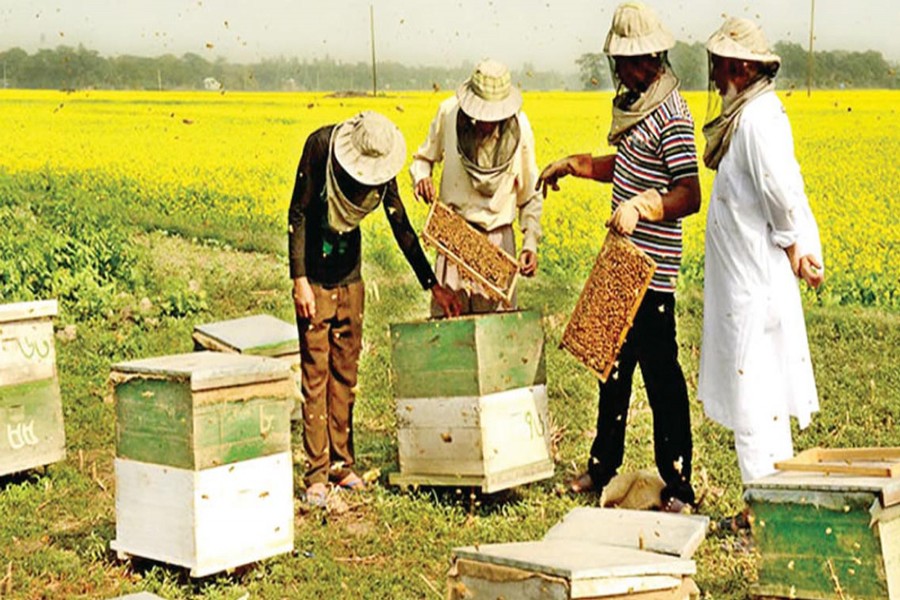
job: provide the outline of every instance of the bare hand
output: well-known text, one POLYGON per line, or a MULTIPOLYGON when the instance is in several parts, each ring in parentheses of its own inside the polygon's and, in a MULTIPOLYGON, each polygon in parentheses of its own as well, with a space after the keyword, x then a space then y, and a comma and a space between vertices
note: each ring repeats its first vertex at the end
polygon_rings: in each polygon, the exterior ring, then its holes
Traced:
POLYGON ((315 317, 316 307, 315 296, 306 276, 294 279, 293 296, 296 314, 302 318, 311 320, 315 317))
POLYGON ((824 274, 822 270, 822 266, 813 255, 805 255, 799 259, 798 272, 798 276, 806 282, 811 288, 818 288, 824 280, 824 274))
POLYGON ((432 295, 435 301, 441 308, 446 317, 452 317, 459 316, 462 310, 462 306, 458 297, 452 292, 437 283, 431 289, 432 295))
POLYGON ((543 169, 539 177, 535 186, 535 190, 542 190, 543 198, 546 198, 548 194, 548 187, 555 191, 559 191, 558 180, 575 172, 569 157, 555 161, 543 169))
POLYGON ((538 261, 537 259, 537 255, 534 251, 528 250, 524 250, 520 253, 519 260, 519 266, 520 272, 523 276, 528 277, 534 276, 537 270, 538 261))
POLYGON ((434 201, 436 195, 434 185, 431 176, 426 176, 417 182, 414 187, 414 195, 419 198, 430 204, 434 201))
POLYGON ((636 207, 628 202, 621 202, 605 225, 622 235, 629 235, 633 233, 640 218, 640 214, 636 207))

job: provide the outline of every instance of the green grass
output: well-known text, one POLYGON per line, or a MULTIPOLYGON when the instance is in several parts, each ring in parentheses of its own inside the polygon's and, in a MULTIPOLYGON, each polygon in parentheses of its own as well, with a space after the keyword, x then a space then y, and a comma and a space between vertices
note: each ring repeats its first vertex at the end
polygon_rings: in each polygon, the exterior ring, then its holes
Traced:
MULTIPOLYGON (((536 539, 573 507, 597 501, 557 494, 557 490, 584 464, 592 438, 596 407, 596 381, 557 345, 580 288, 576 275, 568 279, 544 274, 522 284, 520 303, 543 312, 547 341, 547 368, 552 422, 560 438, 555 478, 490 496, 474 495, 467 489, 423 489, 405 493, 386 485, 387 473, 397 470, 395 422, 388 376, 388 323, 425 317, 428 303, 384 228, 376 226, 365 233, 367 306, 356 422, 357 452, 361 470, 380 469, 382 476, 373 490, 351 500, 351 511, 337 517, 297 511, 294 553, 194 582, 182 569, 145 561, 118 563, 108 544, 115 534, 114 411, 107 382, 110 364, 121 360, 190 351, 193 324, 262 312, 293 320, 286 261, 280 254, 240 252, 222 244, 151 231, 143 224, 90 213, 90 202, 83 198, 79 206, 110 231, 97 239, 73 228, 64 234, 90 248, 108 249, 96 257, 124 256, 128 274, 111 280, 107 291, 84 288, 97 298, 98 313, 90 313, 80 296, 64 300, 60 323, 78 326, 74 340, 56 340, 69 458, 48 468, 0 479, 0 596, 12 598, 103 598, 145 590, 167 598, 442 598, 451 549, 461 545, 536 539)), ((822 408, 809 429, 795 434, 795 447, 883 445, 900 446, 900 371, 894 353, 900 345, 900 315, 872 309, 810 306, 807 319, 822 408)), ((696 481, 705 497, 701 511, 714 519, 736 512, 742 505, 739 475, 729 432, 705 419, 699 403, 692 402, 696 481)), ((712 532, 697 553, 697 582, 708 599, 744 599, 755 572, 755 558, 736 538, 712 532)), ((702 315, 702 292, 697 284, 685 283, 679 293, 678 308, 681 359, 693 399, 695 395, 702 315)), ((629 421, 625 469, 653 466, 651 414, 638 376, 629 421)), ((39 226, 52 213, 38 192, 18 191, 16 222, 27 223, 21 212, 29 206, 39 226)), ((88 252, 76 268, 89 273, 96 268, 88 252)), ((228 239, 227 231, 213 230, 209 238, 228 239)))

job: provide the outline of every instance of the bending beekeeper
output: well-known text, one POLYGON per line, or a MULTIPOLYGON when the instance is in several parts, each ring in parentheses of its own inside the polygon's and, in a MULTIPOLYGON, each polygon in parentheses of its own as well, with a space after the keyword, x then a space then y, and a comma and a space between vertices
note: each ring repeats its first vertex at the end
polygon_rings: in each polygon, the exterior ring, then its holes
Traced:
MULTIPOLYGON (((505 65, 490 59, 478 64, 470 78, 461 84, 454 95, 441 103, 425 140, 415 154, 410 169, 416 196, 430 203, 437 197, 432 175, 433 165, 443 161, 443 171, 440 182, 440 200, 486 236, 488 240, 511 255, 516 256, 515 240, 512 226, 517 214, 522 234, 522 250, 518 257, 520 274, 531 277, 537 272, 537 248, 541 235, 542 196, 534 190, 538 174, 536 163, 534 135, 527 117, 521 109, 523 101, 520 91, 512 85, 510 72, 505 65)), ((463 314, 492 312, 503 309, 499 302, 489 298, 479 286, 462 279, 455 265, 439 254, 434 267, 438 282, 456 293, 463 307, 463 314)), ((439 316, 441 307, 432 302, 432 315, 439 316)))
POLYGON ((816 288, 823 282, 822 254, 818 231, 806 196, 787 115, 775 91, 775 79, 781 60, 771 52, 761 28, 747 19, 729 18, 707 41, 710 63, 710 119, 703 129, 707 142, 703 162, 716 172, 707 217, 705 261, 704 313, 698 395, 709 417, 733 431, 742 480, 746 482, 775 472, 774 462, 793 456, 789 416, 795 416, 804 429, 818 404, 797 278, 816 288))

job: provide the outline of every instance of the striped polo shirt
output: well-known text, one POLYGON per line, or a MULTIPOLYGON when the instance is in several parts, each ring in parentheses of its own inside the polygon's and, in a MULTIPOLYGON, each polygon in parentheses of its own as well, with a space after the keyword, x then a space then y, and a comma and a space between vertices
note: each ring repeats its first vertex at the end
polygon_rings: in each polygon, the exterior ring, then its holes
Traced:
MULTIPOLYGON (((698 175, 698 170, 693 120, 685 100, 676 89, 656 110, 630 129, 618 145, 613 177, 613 191, 612 206, 613 212, 620 203, 647 189, 654 188, 664 194, 678 179, 698 175)), ((681 219, 653 223, 640 220, 630 238, 635 244, 649 254, 658 266, 650 284, 652 290, 674 293, 681 262, 682 250, 682 234, 681 219)))

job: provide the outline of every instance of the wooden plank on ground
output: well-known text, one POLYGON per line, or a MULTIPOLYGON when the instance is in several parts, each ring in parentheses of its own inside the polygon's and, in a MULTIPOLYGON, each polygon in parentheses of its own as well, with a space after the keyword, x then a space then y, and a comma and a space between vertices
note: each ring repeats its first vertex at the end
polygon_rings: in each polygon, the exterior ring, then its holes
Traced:
POLYGON ((573 540, 652 551, 683 558, 690 558, 705 538, 709 523, 709 517, 697 515, 682 515, 651 511, 581 507, 572 510, 544 536, 544 540, 573 540))
POLYGON ((825 473, 843 473, 861 476, 882 477, 900 477, 900 448, 893 447, 881 448, 842 448, 829 449, 816 447, 802 452, 793 458, 776 463, 775 467, 783 471, 803 471, 825 473))

